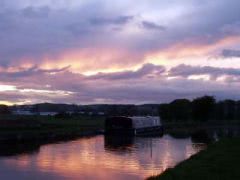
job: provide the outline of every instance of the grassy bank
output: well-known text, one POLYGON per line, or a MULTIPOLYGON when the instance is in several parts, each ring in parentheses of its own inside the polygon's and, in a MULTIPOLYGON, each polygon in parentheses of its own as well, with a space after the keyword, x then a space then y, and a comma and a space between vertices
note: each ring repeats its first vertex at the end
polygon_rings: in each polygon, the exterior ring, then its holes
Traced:
POLYGON ((176 135, 177 136, 179 135, 184 136, 188 136, 199 131, 206 130, 210 131, 228 129, 234 129, 240 131, 240 122, 238 121, 229 121, 225 120, 227 121, 218 121, 200 122, 193 121, 177 122, 163 122, 164 130, 165 134, 170 134, 174 136, 176 135))
POLYGON ((240 172, 239 168, 240 158, 239 151, 240 153, 240 138, 236 138, 234 139, 226 139, 216 143, 212 144, 205 150, 193 156, 189 159, 181 163, 174 168, 166 170, 164 173, 158 176, 149 178, 148 180, 206 180, 235 180, 240 179, 240 172))
POLYGON ((61 139, 65 138, 91 134, 102 129, 103 129, 104 123, 104 117, 77 116, 64 118, 59 118, 48 116, 19 116, 9 115, 7 116, 0 116, 0 141, 7 141, 7 142, 20 140, 21 141, 28 140, 26 141, 35 140, 61 139))

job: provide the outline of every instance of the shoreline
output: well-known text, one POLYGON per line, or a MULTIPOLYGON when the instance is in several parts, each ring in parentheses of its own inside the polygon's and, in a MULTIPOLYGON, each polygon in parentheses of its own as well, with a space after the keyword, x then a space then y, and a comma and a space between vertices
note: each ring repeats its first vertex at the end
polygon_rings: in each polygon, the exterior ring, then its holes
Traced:
POLYGON ((240 138, 234 138, 232 139, 223 139, 218 142, 211 144, 204 150, 184 161, 180 163, 173 168, 168 169, 159 175, 147 178, 147 180, 191 180, 193 179, 198 180, 207 179, 205 180, 216 179, 220 179, 224 180, 233 179, 240 179, 239 164, 240 158, 239 154, 240 150, 240 138))
POLYGON ((1 117, 0 122, 0 145, 9 144, 9 145, 14 144, 27 143, 29 144, 60 141, 70 140, 76 138, 86 136, 92 136, 100 134, 103 134, 104 117, 94 117, 78 116, 67 118, 59 118, 47 116, 44 117, 40 116, 14 116, 10 115, 10 116, 1 117))
POLYGON ((54 130, 52 131, 47 132, 21 133, 17 133, 9 135, 1 136, 0 139, 0 144, 3 143, 11 143, 26 142, 26 141, 30 143, 31 142, 38 141, 51 140, 72 139, 70 138, 89 136, 99 135, 103 134, 103 130, 99 129, 97 130, 87 130, 81 131, 63 132, 59 132, 54 130))
POLYGON ((54 144, 64 142, 72 141, 81 138, 88 137, 92 137, 103 134, 103 130, 90 130, 86 131, 70 133, 64 133, 51 135, 45 134, 30 137, 28 136, 24 136, 18 137, 20 136, 13 136, 15 137, 10 139, 8 138, 0 141, 0 147, 1 145, 0 152, 0 157, 13 156, 17 155, 33 153, 38 152, 41 146, 49 144, 54 144))

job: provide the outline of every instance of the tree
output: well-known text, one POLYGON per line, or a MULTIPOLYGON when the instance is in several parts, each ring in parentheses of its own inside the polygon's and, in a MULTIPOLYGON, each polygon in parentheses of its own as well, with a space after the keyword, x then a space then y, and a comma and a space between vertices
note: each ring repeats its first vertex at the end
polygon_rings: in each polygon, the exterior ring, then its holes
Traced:
POLYGON ((237 101, 236 104, 236 119, 239 120, 240 120, 240 101, 237 101))
POLYGON ((10 114, 10 111, 8 106, 4 105, 0 105, 0 114, 10 114))
POLYGON ((213 118, 214 114, 214 110, 216 103, 216 101, 214 97, 212 96, 205 96, 203 97, 197 98, 192 101, 193 117, 194 119, 203 121, 207 121, 211 118, 213 118))
POLYGON ((232 120, 237 119, 237 103, 233 100, 223 100, 225 101, 221 101, 217 103, 216 108, 215 115, 216 113, 216 119, 219 120, 232 120))
POLYGON ((178 121, 181 120, 185 121, 190 119, 191 117, 191 102, 189 100, 185 99, 177 99, 170 103, 170 110, 173 117, 173 119, 178 121))
POLYGON ((172 116, 170 108, 170 105, 168 104, 161 104, 159 107, 159 114, 161 119, 167 121, 171 121, 173 119, 172 116))

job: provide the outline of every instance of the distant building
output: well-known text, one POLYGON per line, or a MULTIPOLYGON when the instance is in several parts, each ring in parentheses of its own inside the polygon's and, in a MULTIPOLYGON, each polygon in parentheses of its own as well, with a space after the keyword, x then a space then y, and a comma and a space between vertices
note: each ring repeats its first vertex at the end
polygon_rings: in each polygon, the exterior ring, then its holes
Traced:
POLYGON ((98 112, 97 114, 101 116, 104 116, 106 114, 103 112, 98 112))
POLYGON ((30 115, 28 116, 33 115, 48 116, 55 116, 55 115, 59 113, 57 112, 34 112, 26 110, 16 110, 11 112, 13 113, 11 114, 18 115, 27 115, 25 116, 30 115))
POLYGON ((11 114, 18 115, 37 115, 37 113, 26 110, 16 110, 11 112, 13 113, 11 114))
POLYGON ((58 112, 39 112, 38 114, 42 116, 54 116, 58 114, 58 112))

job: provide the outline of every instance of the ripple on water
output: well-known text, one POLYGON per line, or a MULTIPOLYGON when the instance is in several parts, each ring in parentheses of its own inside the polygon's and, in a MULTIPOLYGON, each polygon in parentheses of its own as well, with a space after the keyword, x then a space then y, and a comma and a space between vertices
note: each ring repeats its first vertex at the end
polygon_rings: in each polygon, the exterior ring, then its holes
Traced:
MULTIPOLYGON (((34 177, 34 179, 42 178, 47 179, 105 179, 103 180, 110 179, 142 179, 152 175, 155 175, 160 173, 166 169, 174 166, 179 162, 187 158, 205 148, 205 144, 197 143, 192 143, 191 138, 180 139, 176 139, 170 136, 166 135, 162 137, 152 138, 140 138, 140 137, 121 139, 108 138, 103 136, 99 136, 88 138, 81 138, 77 140, 62 143, 45 145, 41 147, 38 153, 21 155, 12 157, 7 157, 0 159, 0 169, 8 169, 10 178, 16 174, 15 178, 20 179, 26 178, 26 171, 29 178, 34 177)), ((0 179, 4 179, 2 173, 0 173, 0 179)), ((4 178, 8 178, 6 172, 4 178)))

